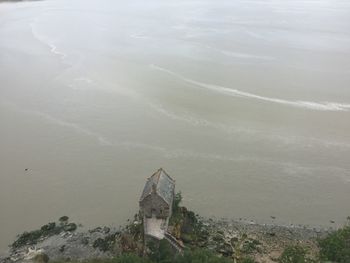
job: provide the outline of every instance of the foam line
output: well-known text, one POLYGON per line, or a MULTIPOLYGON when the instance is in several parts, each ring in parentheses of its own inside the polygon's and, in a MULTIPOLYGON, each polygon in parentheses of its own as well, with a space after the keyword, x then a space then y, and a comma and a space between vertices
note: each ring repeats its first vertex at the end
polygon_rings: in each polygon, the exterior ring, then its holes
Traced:
POLYGON ((269 102, 301 108, 310 110, 327 111, 349 111, 350 107, 350 104, 347 104, 335 102, 316 102, 299 100, 295 101, 289 100, 263 96, 238 90, 216 85, 204 83, 187 78, 179 74, 169 70, 153 64, 150 64, 151 68, 157 70, 161 71, 176 77, 190 84, 201 87, 220 93, 230 96, 246 98, 250 99, 254 99, 262 101, 269 102))
POLYGON ((38 33, 35 27, 35 23, 37 23, 36 19, 34 22, 30 23, 29 27, 30 26, 33 37, 37 40, 50 48, 50 52, 60 57, 63 61, 67 56, 66 54, 58 50, 57 46, 50 42, 47 38, 43 36, 38 33))
POLYGON ((85 128, 75 123, 69 122, 52 116, 46 113, 40 111, 27 109, 23 109, 14 104, 10 102, 4 102, 0 101, 0 105, 2 104, 15 111, 30 115, 35 116, 55 125, 68 128, 80 134, 94 138, 99 144, 104 145, 110 145, 108 146, 114 145, 108 139, 101 135, 95 132, 85 128))

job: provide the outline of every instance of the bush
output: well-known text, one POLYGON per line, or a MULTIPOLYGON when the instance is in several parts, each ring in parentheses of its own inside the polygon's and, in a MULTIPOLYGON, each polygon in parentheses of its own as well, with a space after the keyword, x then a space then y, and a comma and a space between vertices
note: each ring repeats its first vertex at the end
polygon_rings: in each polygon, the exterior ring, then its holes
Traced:
POLYGON ((150 254, 149 252, 149 258, 153 261, 151 262, 164 263, 169 263, 173 262, 173 259, 175 254, 170 245, 167 241, 163 239, 158 244, 154 242, 148 242, 148 246, 151 252, 150 254))
POLYGON ((320 252, 320 256, 322 260, 327 260, 336 262, 341 263, 350 263, 350 226, 347 226, 329 235, 326 238, 319 240, 320 252))
POLYGON ((298 245, 293 245, 295 246, 290 246, 286 248, 280 257, 279 260, 280 263, 310 263, 314 262, 313 260, 307 257, 307 250, 304 248, 298 245))
POLYGON ((180 206, 180 204, 182 201, 182 196, 181 192, 177 192, 179 193, 176 193, 173 201, 173 206, 172 208, 173 212, 177 212, 180 206))

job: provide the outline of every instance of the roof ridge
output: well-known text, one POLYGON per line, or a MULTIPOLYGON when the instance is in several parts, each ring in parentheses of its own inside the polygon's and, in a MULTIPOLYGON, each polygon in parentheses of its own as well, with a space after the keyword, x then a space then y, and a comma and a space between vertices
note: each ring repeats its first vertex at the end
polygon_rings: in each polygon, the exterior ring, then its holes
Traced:
POLYGON ((159 180, 162 172, 163 170, 161 167, 159 170, 158 168, 157 174, 158 172, 157 179, 157 184, 156 182, 157 186, 159 184, 159 180))
POLYGON ((166 171, 161 168, 160 168, 167 177, 174 183, 175 183, 175 181, 169 174, 168 175, 166 171))
POLYGON ((159 168, 153 175, 148 178, 141 196, 140 201, 144 199, 154 191, 166 202, 170 202, 163 196, 165 191, 163 190, 168 191, 162 188, 164 188, 164 186, 173 189, 175 188, 175 180, 170 177, 165 171, 163 168, 159 168), (171 186, 168 185, 173 185, 171 186))

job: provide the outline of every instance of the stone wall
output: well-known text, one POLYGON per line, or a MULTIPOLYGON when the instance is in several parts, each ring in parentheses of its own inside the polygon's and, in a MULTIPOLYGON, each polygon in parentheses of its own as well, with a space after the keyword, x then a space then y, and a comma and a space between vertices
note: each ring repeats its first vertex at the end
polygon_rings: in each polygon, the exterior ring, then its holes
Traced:
POLYGON ((140 208, 142 213, 147 217, 152 217, 152 212, 156 217, 161 218, 167 218, 171 216, 171 206, 170 206, 159 196, 155 193, 152 193, 141 201, 140 204, 140 208))

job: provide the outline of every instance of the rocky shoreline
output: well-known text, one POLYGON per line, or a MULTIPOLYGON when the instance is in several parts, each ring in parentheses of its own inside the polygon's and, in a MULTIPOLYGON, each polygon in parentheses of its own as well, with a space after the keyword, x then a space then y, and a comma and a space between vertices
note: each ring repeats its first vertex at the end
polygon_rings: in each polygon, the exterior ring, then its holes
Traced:
MULTIPOLYGON (((9 251, 0 258, 0 263, 29 262, 65 261, 84 261, 94 259, 112 258, 124 252, 140 254, 140 244, 141 240, 139 231, 141 224, 136 215, 134 220, 124 227, 114 228, 104 226, 85 231, 76 228, 76 224, 67 222, 50 223, 35 231, 23 233, 12 245, 9 251)), ((221 256, 238 258, 245 256, 251 257, 257 262, 276 262, 285 248, 291 245, 301 245, 307 248, 311 255, 318 254, 317 239, 324 237, 332 230, 290 226, 267 225, 241 221, 229 220, 204 219, 197 216, 196 222, 198 230, 196 236, 187 234, 183 230, 177 236, 186 247, 196 247, 208 249, 221 256)), ((190 226, 181 225, 182 230, 190 226)), ((183 208, 184 213, 192 213, 183 208)), ((176 236, 176 224, 173 229, 176 236)))
MULTIPOLYGON (((245 222, 230 220, 213 221, 209 220, 210 224, 211 234, 215 241, 221 241, 221 250, 216 248, 217 251, 225 255, 229 252, 229 255, 236 254, 236 257, 243 256, 247 256, 252 258, 257 262, 277 262, 285 248, 290 246, 299 245, 308 249, 311 256, 316 256, 318 252, 317 240, 326 236, 331 232, 326 229, 309 228, 300 226, 284 226, 269 224, 258 224, 250 222, 245 222)), ((213 243, 213 247, 218 244, 213 243)))

